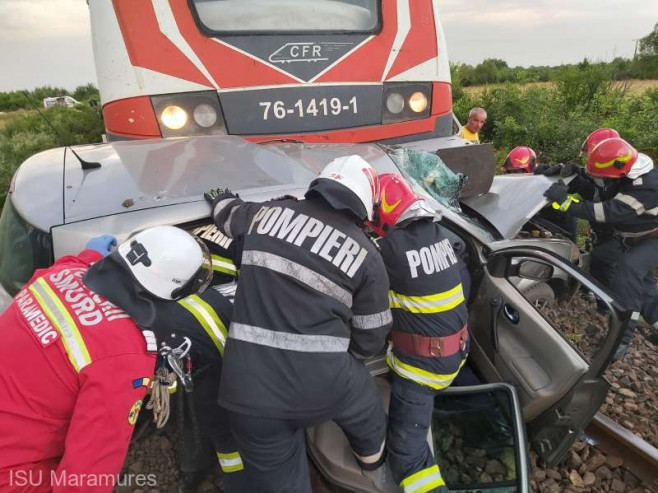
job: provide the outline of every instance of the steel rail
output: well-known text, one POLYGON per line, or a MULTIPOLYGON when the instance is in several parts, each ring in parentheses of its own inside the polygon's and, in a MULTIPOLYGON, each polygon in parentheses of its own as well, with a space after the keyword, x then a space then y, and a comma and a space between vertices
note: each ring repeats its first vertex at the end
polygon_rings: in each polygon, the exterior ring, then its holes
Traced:
POLYGON ((635 435, 625 428, 601 413, 597 413, 584 432, 596 442, 595 446, 608 455, 614 455, 623 459, 623 467, 642 481, 643 486, 651 488, 651 491, 658 491, 658 449, 635 435))

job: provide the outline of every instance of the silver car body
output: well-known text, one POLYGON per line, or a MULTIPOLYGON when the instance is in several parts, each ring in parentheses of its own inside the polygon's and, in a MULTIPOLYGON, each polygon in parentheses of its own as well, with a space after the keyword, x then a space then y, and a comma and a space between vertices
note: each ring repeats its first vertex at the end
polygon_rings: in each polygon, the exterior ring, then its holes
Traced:
MULTIPOLYGON (((77 154, 87 161, 100 163, 100 168, 84 170, 76 157, 66 148, 53 149, 29 158, 17 171, 12 188, 12 201, 18 212, 27 222, 44 231, 52 231, 55 257, 80 251, 91 237, 103 233, 115 234, 120 242, 135 231, 157 224, 179 224, 200 219, 209 214, 202 193, 213 186, 230 188, 249 200, 264 200, 285 194, 301 196, 308 185, 326 163, 339 156, 357 154, 365 158, 381 173, 400 172, 384 150, 375 144, 328 145, 287 143, 258 145, 230 135, 147 141, 128 141, 76 147, 77 154)), ((480 223, 464 213, 450 209, 438 202, 432 201, 437 210, 445 217, 491 248, 508 246, 505 241, 514 238, 523 224, 547 203, 540 193, 552 183, 544 177, 528 177, 522 181, 508 177, 496 177, 490 193, 464 200, 494 227, 480 223)), ((542 239, 531 243, 546 242, 542 239)))

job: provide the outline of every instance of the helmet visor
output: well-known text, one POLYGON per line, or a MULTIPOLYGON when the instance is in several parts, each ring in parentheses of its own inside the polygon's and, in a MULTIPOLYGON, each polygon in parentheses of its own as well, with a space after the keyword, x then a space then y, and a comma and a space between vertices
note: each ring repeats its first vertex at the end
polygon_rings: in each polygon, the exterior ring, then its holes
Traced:
POLYGON ((194 275, 182 286, 172 291, 171 296, 173 300, 178 300, 194 294, 200 294, 208 287, 212 280, 213 274, 212 261, 210 251, 204 242, 194 235, 190 234, 195 240, 201 249, 202 255, 202 261, 201 265, 194 275))

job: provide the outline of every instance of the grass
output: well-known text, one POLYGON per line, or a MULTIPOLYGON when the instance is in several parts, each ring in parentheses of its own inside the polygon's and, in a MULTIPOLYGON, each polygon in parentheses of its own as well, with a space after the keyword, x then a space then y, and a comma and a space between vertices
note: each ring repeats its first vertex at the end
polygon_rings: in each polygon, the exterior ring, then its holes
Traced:
MULTIPOLYGON (((617 83, 625 85, 628 89, 628 92, 633 95, 642 94, 649 89, 658 88, 658 80, 641 80, 629 79, 631 80, 616 81, 617 83)), ((487 89, 493 89, 499 87, 504 87, 507 83, 499 83, 495 84, 491 84, 463 87, 464 91, 470 95, 474 95, 482 92, 487 89)), ((550 88, 555 86, 555 82, 528 82, 530 83, 516 84, 521 86, 526 89, 535 87, 544 88, 550 88)))
POLYGON ((10 121, 14 118, 31 114, 37 112, 34 110, 16 110, 18 111, 6 112, 0 112, 0 130, 2 130, 7 124, 10 121))

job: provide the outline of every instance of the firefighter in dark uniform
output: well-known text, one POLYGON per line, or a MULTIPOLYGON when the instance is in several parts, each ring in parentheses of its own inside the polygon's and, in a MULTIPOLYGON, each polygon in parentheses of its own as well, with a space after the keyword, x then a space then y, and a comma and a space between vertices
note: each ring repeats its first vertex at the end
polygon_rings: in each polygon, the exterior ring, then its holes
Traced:
MULTIPOLYGON (((559 175, 564 178, 574 176, 568 185, 568 194, 579 194, 583 199, 593 202, 601 202, 611 199, 616 194, 620 184, 618 179, 593 178, 586 174, 583 168, 574 164, 560 165, 538 169, 534 173, 549 176, 559 175)), ((590 274, 605 286, 611 287, 617 260, 620 256, 621 246, 614 234, 614 229, 611 225, 602 223, 593 223, 589 226, 593 235, 590 266, 590 274)), ((598 143, 606 139, 620 137, 616 130, 609 128, 599 128, 590 133, 583 143, 579 155, 586 158, 598 143)), ((560 214, 559 210, 550 209, 552 214, 560 214)), ((576 217, 572 216, 573 221, 577 221, 576 217)), ((563 215, 566 219, 570 215, 563 215)))
POLYGON ((156 315, 151 328, 160 340, 172 347, 179 345, 185 337, 190 338, 193 391, 188 394, 179 387, 171 396, 171 411, 182 415, 169 418, 167 432, 178 433, 180 423, 183 431, 181 452, 178 456, 180 477, 179 492, 197 491, 199 485, 218 464, 223 473, 223 489, 229 493, 245 491, 243 465, 229 429, 226 411, 217 404, 223 352, 231 318, 239 263, 235 264, 240 252, 239 243, 220 232, 213 222, 208 222, 189 231, 204 243, 210 252, 213 274, 210 288, 198 296, 194 295, 174 303, 161 303, 156 306, 156 315))
POLYGON ((368 371, 359 359, 383 351, 387 333, 392 321, 387 298, 388 278, 380 256, 361 228, 372 216, 379 183, 375 170, 358 155, 333 160, 310 185, 305 200, 286 199, 264 203, 245 203, 227 190, 214 197, 211 213, 220 230, 231 238, 243 238, 240 277, 225 355, 220 392, 220 404, 228 410, 231 427, 247 470, 250 486, 246 491, 295 493, 311 491, 309 474, 303 429, 332 419, 343 429, 358 463, 365 469, 376 469, 384 460, 386 418, 383 405, 368 371))
POLYGON ((175 303, 161 303, 156 306, 156 315, 152 327, 158 339, 164 341, 172 347, 179 345, 186 336, 191 342, 191 372, 193 389, 189 395, 180 388, 171 399, 191 399, 193 410, 183 406, 185 418, 184 434, 185 456, 181 457, 182 491, 195 491, 213 463, 218 464, 224 474, 223 487, 227 493, 248 491, 248 486, 244 481, 244 465, 231 434, 225 410, 218 406, 218 398, 223 356, 233 307, 227 297, 220 293, 221 286, 213 286, 199 295, 192 295, 175 303), (214 449, 209 454, 208 445, 214 449))
POLYGON ((427 434, 430 427, 434 398, 437 392, 449 387, 466 361, 469 344, 467 324, 467 310, 458 259, 448 238, 435 220, 436 214, 426 202, 418 197, 402 177, 393 173, 380 176, 381 200, 371 228, 383 238, 379 241, 380 251, 390 279, 389 301, 393 316, 392 345, 387 354, 387 362, 392 371, 392 381, 387 442, 388 462, 394 478, 406 492, 443 492, 448 491, 427 441, 427 434))
POLYGON ((619 185, 613 198, 599 202, 581 201, 568 194, 568 187, 561 181, 552 185, 544 194, 562 211, 598 224, 606 224, 614 227, 614 235, 620 246, 616 267, 610 286, 621 305, 632 312, 629 324, 613 360, 623 359, 631 341, 641 313, 650 324, 658 319, 658 293, 653 276, 653 269, 658 263, 658 170, 654 169, 652 160, 647 156, 639 153, 629 144, 621 138, 612 138, 601 141, 590 153, 587 160, 586 171, 590 177, 617 180, 619 185))

